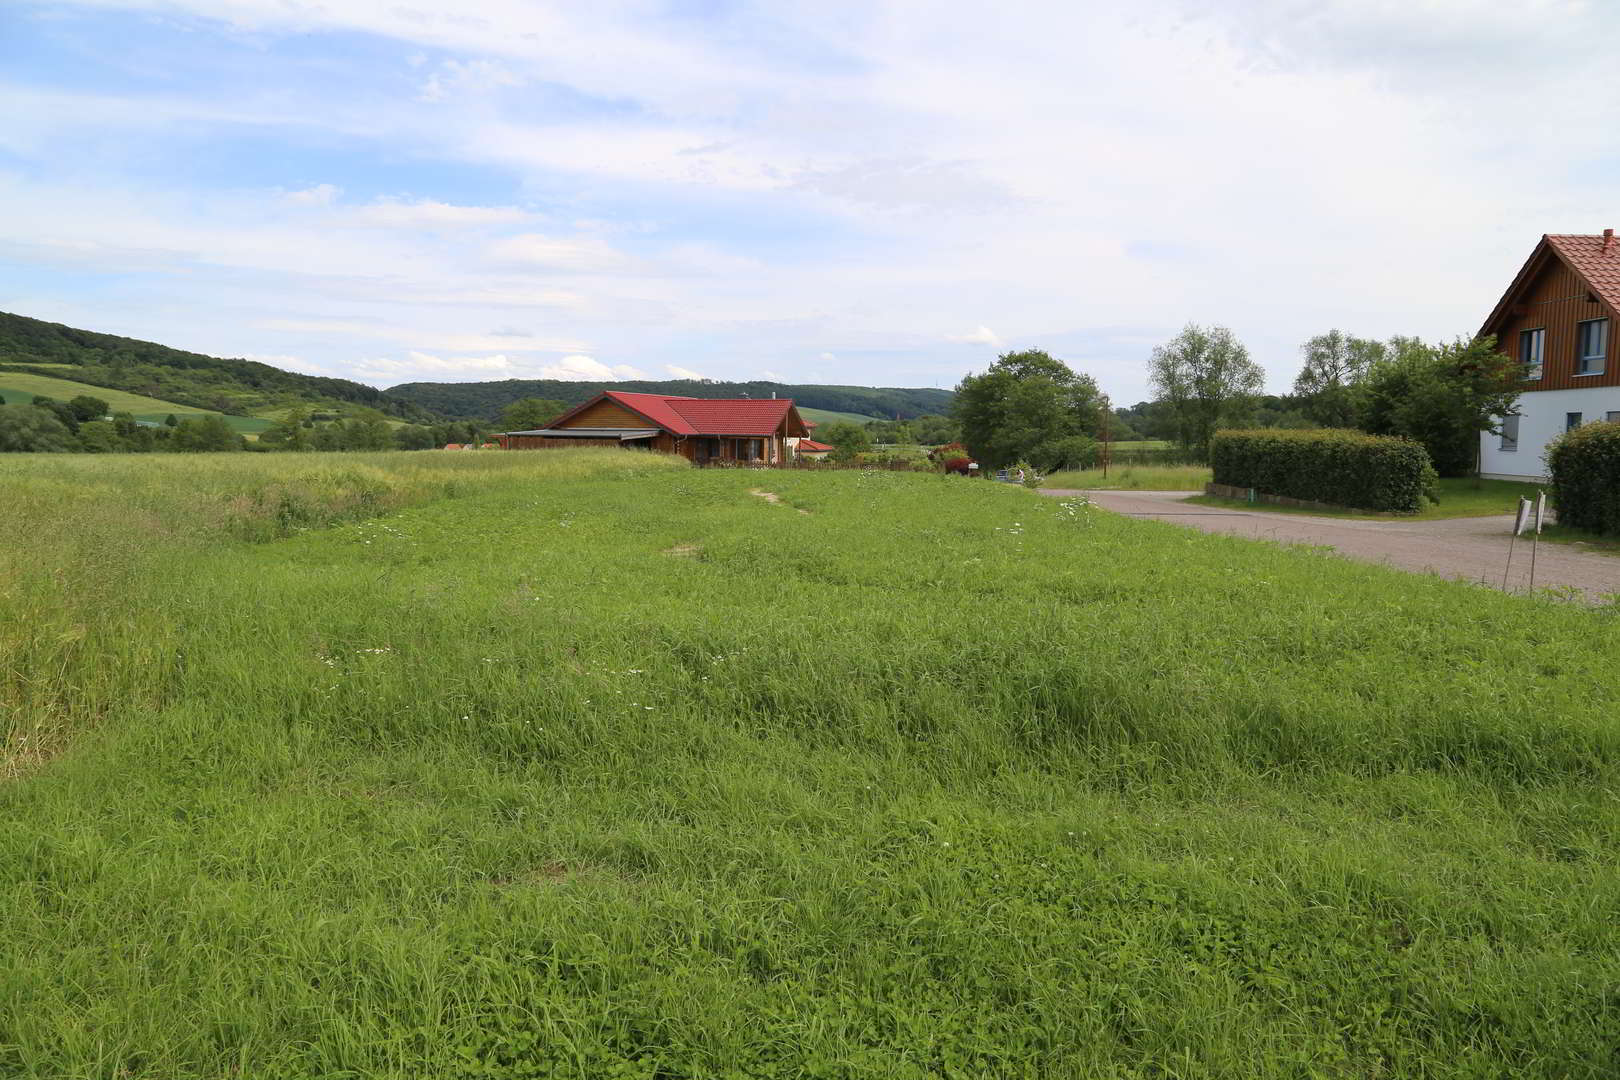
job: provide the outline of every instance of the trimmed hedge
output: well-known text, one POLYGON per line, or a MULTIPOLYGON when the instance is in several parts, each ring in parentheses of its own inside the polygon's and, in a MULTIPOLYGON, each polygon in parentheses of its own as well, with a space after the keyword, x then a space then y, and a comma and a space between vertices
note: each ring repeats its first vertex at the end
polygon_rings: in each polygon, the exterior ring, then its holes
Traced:
POLYGON ((1424 497, 1432 495, 1438 478, 1424 445, 1409 439, 1342 429, 1285 430, 1217 431, 1211 443, 1210 458, 1215 483, 1255 489, 1260 492, 1366 510, 1414 513, 1422 508, 1424 497))
POLYGON ((1601 534, 1620 535, 1620 422, 1596 422, 1575 428, 1554 439, 1546 450, 1546 459, 1551 479, 1550 492, 1559 524, 1601 534))

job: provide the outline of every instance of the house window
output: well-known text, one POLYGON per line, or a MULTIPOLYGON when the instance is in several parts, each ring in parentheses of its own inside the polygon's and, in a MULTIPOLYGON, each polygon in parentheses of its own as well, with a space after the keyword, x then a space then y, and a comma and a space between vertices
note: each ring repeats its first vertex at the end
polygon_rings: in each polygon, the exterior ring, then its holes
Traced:
POLYGON ((1605 421, 1609 422, 1620 422, 1620 411, 1610 411, 1606 413, 1605 421))
POLYGON ((1566 425, 1565 430, 1570 431, 1581 426, 1583 413, 1579 412, 1568 412, 1566 415, 1566 425))
POLYGON ((1604 373, 1607 349, 1607 319, 1595 319, 1580 322, 1577 327, 1577 342, 1576 375, 1595 375, 1604 373))
POLYGON ((1543 328, 1520 331, 1520 360, 1524 369, 1523 377, 1527 380, 1541 379, 1543 371, 1543 352, 1545 332, 1543 328))
POLYGON ((1520 417, 1516 414, 1510 414, 1502 418, 1499 449, 1503 451, 1516 451, 1519 433, 1519 425, 1520 417))
POLYGON ((763 452, 763 439, 737 439, 736 444, 736 454, 738 460, 752 462, 760 459, 763 452))

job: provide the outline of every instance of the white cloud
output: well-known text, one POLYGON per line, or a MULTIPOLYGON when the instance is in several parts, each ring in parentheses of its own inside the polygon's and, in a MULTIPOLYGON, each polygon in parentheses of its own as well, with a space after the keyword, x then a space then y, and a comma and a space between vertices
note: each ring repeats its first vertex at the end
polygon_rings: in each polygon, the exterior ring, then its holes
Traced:
POLYGON ((765 380, 781 382, 787 381, 787 377, 775 371, 767 369, 760 372, 759 377, 765 380))
POLYGON ((953 335, 947 335, 947 340, 958 343, 989 346, 996 349, 1001 349, 1005 347, 1003 340, 992 330, 984 325, 980 325, 973 330, 965 334, 953 335))
POLYGON ((332 184, 322 183, 306 189, 288 192, 282 195, 282 200, 292 205, 305 206, 331 206, 341 194, 342 189, 332 184))
POLYGON ((580 235, 564 239, 533 233, 527 233, 507 237, 491 245, 488 252, 496 261, 561 271, 592 272, 630 269, 633 265, 632 260, 614 249, 598 236, 580 235))
POLYGON ((444 62, 437 71, 431 73, 419 92, 418 99, 425 102, 442 102, 457 95, 485 93, 502 88, 520 86, 525 81, 505 65, 495 61, 481 59, 466 61, 452 59, 444 62))
POLYGON ((358 223, 402 229, 513 224, 532 221, 537 217, 533 213, 512 207, 492 207, 456 205, 434 200, 413 200, 391 197, 382 197, 367 205, 354 210, 350 218, 358 223))
POLYGON ((672 376, 678 379, 701 380, 707 377, 700 373, 687 368, 671 364, 665 364, 665 371, 672 376))
POLYGON ((649 379, 648 374, 630 365, 607 365, 587 355, 569 355, 554 364, 546 365, 540 368, 539 378, 578 381, 582 380, 649 379))

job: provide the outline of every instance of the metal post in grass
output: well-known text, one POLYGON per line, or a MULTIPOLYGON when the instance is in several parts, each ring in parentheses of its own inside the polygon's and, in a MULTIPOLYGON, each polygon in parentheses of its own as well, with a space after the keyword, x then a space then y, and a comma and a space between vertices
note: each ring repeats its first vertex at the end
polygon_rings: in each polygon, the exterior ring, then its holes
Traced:
POLYGON ((1530 509, 1530 499, 1521 496, 1511 537, 1503 579, 1502 590, 1507 591, 1512 556, 1517 537, 1521 534, 1528 522, 1530 509))
POLYGON ((1539 545, 1539 538, 1542 528, 1545 505, 1545 489, 1538 489, 1538 494, 1535 505, 1534 518, 1534 531, 1532 541, 1532 557, 1527 594, 1533 593, 1536 569, 1536 556, 1539 545))

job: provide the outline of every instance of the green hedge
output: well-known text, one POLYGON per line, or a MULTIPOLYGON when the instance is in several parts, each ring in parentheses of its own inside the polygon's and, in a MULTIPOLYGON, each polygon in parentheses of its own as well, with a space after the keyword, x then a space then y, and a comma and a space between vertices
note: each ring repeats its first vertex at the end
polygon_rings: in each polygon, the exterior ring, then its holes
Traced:
POLYGON ((1546 457, 1551 479, 1551 493, 1559 524, 1602 534, 1620 535, 1620 422, 1601 422, 1584 425, 1566 432, 1549 444, 1546 457))
POLYGON ((1211 445, 1210 457, 1215 483, 1255 489, 1264 493, 1375 511, 1414 512, 1422 508, 1424 497, 1432 495, 1438 477, 1422 444, 1405 438, 1342 429, 1217 431, 1211 445))

